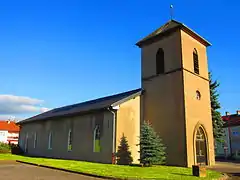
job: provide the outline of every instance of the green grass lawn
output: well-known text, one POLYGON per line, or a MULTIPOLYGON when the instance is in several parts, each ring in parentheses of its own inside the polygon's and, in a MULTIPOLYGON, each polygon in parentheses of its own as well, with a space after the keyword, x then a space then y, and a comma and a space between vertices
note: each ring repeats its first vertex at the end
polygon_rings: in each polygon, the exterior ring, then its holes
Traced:
MULTIPOLYGON (((68 160, 62 160, 43 158, 36 158, 6 154, 0 154, 0 160, 20 160, 26 162, 36 163, 37 164, 50 166, 74 171, 81 172, 98 175, 110 177, 122 178, 139 179, 172 179, 176 180, 181 179, 183 180, 200 179, 196 177, 192 176, 192 172, 191 168, 172 167, 168 166, 164 166, 142 167, 124 166, 107 164, 93 163, 80 161, 68 160)), ((207 178, 199 178, 201 179, 218 179, 221 175, 220 173, 212 171, 207 171, 207 178)))

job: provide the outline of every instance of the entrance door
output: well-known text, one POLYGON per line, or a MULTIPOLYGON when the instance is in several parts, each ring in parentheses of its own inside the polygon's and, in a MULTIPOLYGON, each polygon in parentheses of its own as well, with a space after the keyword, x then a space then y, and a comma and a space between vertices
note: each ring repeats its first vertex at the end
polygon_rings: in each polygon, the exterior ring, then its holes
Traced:
POLYGON ((207 150, 206 139, 203 129, 200 127, 199 127, 196 134, 196 156, 197 164, 202 165, 207 165, 207 150))

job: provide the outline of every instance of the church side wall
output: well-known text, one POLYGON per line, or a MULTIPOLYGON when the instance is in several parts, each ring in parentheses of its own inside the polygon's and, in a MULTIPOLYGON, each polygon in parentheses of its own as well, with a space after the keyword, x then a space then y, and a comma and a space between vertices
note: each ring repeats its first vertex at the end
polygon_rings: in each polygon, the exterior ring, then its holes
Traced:
POLYGON ((35 156, 51 157, 56 158, 68 159, 72 159, 96 162, 108 163, 112 163, 112 128, 113 116, 110 112, 106 111, 95 114, 88 114, 86 115, 62 118, 51 120, 46 120, 24 124, 22 126, 20 133, 20 146, 24 149, 26 141, 26 135, 28 134, 27 154, 35 156), (93 152, 93 134, 95 121, 93 118, 94 115, 97 119, 102 118, 102 127, 100 143, 101 143, 101 152, 93 152), (72 129, 72 151, 67 151, 68 133, 69 129, 72 129), (48 148, 48 137, 50 130, 53 133, 52 148, 50 151, 48 148), (34 147, 34 135, 35 131, 37 134, 37 144, 35 149, 34 147))
POLYGON ((120 143, 121 138, 124 134, 128 142, 133 159, 134 164, 135 163, 139 163, 138 158, 139 160, 139 146, 135 146, 140 143, 139 142, 140 132, 140 96, 139 96, 135 98, 127 101, 127 102, 121 104, 119 109, 117 112, 116 141, 116 151, 120 143))

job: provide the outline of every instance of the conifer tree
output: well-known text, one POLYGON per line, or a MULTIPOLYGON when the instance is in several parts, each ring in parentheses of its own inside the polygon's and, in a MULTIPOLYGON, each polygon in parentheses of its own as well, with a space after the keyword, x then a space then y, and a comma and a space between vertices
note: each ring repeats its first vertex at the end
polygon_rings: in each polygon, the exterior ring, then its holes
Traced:
POLYGON ((223 123, 224 123, 222 119, 221 114, 221 113, 217 110, 221 108, 219 100, 219 92, 218 94, 217 89, 219 86, 220 85, 218 81, 215 80, 214 82, 212 79, 212 75, 210 71, 209 73, 210 86, 210 90, 211 108, 212 119, 213 129, 213 135, 215 140, 217 141, 221 141, 224 132, 222 126, 223 128, 223 123))
POLYGON ((151 123, 146 122, 145 121, 141 127, 140 144, 140 163, 141 163, 145 166, 150 166, 153 164, 164 164, 165 162, 166 156, 165 149, 166 149, 162 143, 162 141, 158 135, 156 133, 150 124, 151 123))
POLYGON ((131 155, 131 151, 130 153, 129 148, 128 142, 125 136, 124 137, 124 133, 120 141, 120 145, 118 146, 117 159, 117 164, 122 165, 130 165, 132 163, 133 159, 131 155))

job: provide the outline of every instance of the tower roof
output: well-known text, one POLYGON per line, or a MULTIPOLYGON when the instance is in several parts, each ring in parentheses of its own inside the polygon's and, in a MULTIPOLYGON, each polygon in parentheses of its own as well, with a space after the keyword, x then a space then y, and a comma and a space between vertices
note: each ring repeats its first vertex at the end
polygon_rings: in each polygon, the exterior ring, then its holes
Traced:
POLYGON ((182 23, 179 22, 175 20, 170 20, 162 26, 147 36, 135 44, 140 47, 141 47, 146 44, 155 40, 158 38, 159 38, 172 32, 173 32, 178 29, 181 29, 200 42, 206 46, 210 46, 211 44, 206 40, 195 32, 188 27, 182 23))

